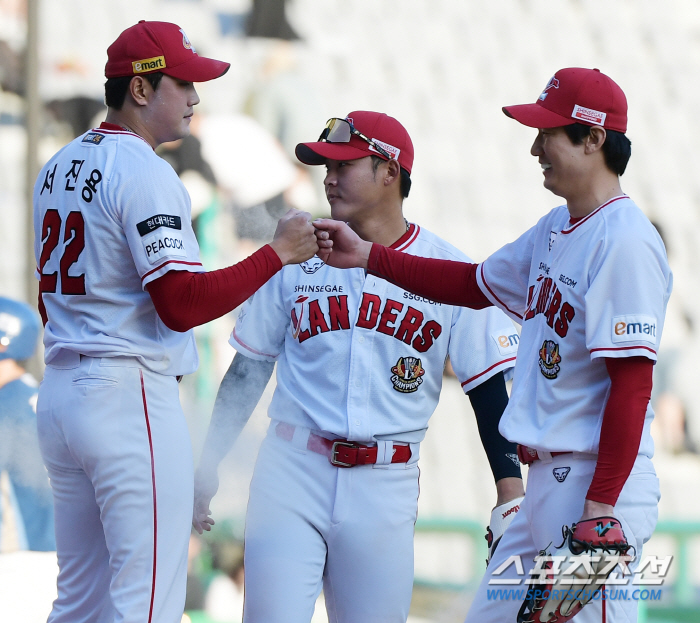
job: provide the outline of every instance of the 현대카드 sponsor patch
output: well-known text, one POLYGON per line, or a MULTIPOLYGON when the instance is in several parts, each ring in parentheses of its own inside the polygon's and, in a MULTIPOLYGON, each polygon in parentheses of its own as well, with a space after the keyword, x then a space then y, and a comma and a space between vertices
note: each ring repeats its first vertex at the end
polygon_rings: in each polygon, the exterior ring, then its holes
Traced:
POLYGON ((162 227, 178 230, 181 230, 181 217, 176 215, 158 214, 136 224, 137 228, 141 238, 162 227))

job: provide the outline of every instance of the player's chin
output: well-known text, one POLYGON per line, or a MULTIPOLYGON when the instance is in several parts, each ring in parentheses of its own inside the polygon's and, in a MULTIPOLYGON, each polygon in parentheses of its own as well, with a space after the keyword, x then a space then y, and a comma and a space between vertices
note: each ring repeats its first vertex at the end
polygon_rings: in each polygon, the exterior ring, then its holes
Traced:
POLYGON ((334 220, 346 222, 351 219, 353 210, 340 198, 336 198, 331 201, 329 200, 331 211, 331 218, 334 220))

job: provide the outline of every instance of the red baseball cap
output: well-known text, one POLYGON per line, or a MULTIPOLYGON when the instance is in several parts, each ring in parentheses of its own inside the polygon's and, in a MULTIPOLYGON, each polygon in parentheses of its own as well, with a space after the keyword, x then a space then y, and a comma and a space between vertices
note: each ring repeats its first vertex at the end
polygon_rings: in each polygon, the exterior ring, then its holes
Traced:
POLYGON ((108 58, 105 68, 105 77, 110 78, 140 75, 148 73, 161 72, 174 78, 191 82, 204 82, 220 77, 228 71, 230 64, 198 55, 183 29, 173 23, 140 20, 139 23, 123 31, 107 50, 108 58))
POLYGON ((627 128, 627 102, 624 92, 614 81, 598 69, 566 68, 558 71, 550 80, 536 103, 502 107, 503 112, 526 126, 537 128, 554 128, 579 123, 592 126, 602 126, 607 129, 624 133, 627 128))
MULTIPOLYGON (((394 118, 382 113, 367 111, 353 111, 345 118, 354 128, 379 146, 397 160, 400 166, 410 174, 414 157, 414 149, 410 136, 404 127, 394 118)), ((352 160, 374 155, 386 160, 390 159, 377 150, 374 146, 355 134, 351 134, 348 142, 334 142, 320 141, 298 144, 295 151, 297 157, 301 162, 311 165, 323 165, 328 159, 335 160, 352 160)))

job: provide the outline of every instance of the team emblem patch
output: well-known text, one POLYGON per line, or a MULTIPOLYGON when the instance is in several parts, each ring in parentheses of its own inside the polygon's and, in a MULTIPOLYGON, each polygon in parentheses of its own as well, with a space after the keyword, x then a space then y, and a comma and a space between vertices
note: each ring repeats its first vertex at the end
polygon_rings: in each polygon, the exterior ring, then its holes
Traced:
POLYGON ((542 373, 546 378, 551 379, 556 378, 560 370, 561 357, 559 354, 559 345, 551 340, 545 340, 539 352, 539 366, 542 373))
POLYGON ((400 357, 395 365, 391 370, 392 374, 391 379, 394 389, 402 393, 411 393, 416 391, 423 382, 422 376, 426 373, 419 358, 411 357, 400 357))
POLYGON ((554 77, 552 77, 549 81, 547 85, 539 97, 540 100, 544 101, 548 94, 549 89, 554 88, 559 90, 559 80, 554 77))
POLYGON ((190 50, 194 53, 196 53, 196 51, 193 45, 192 45, 183 29, 179 29, 182 34, 183 38, 183 47, 190 50))
POLYGON ((553 474, 557 481, 560 483, 564 482, 570 471, 571 471, 571 467, 558 467, 553 469, 553 474))
POLYGON ((99 145, 105 137, 103 134, 91 132, 84 137, 81 142, 94 144, 99 145))
POLYGON ((300 264, 299 265, 306 274, 313 274, 326 264, 316 256, 315 256, 310 259, 300 264))

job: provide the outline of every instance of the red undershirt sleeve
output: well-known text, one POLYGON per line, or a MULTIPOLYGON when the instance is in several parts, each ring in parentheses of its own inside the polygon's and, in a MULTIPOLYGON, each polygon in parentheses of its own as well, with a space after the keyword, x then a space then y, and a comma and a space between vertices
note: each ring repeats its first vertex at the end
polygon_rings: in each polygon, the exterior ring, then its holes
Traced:
POLYGON ((281 261, 270 245, 266 245, 241 262, 223 269, 208 272, 196 273, 185 271, 171 271, 149 283, 146 288, 163 323, 172 330, 182 332, 220 317, 239 306, 283 267, 281 261))
POLYGON ((651 396, 653 365, 653 361, 643 356, 626 358, 604 358, 611 381, 610 393, 606 405, 601 429, 597 465, 586 498, 593 501, 612 505, 616 504, 620 492, 631 472, 639 450, 647 407, 651 396))
POLYGON ((373 243, 368 262, 368 271, 411 292, 440 303, 479 309, 493 305, 479 288, 476 278, 477 264, 447 260, 419 257, 398 251, 373 243))

